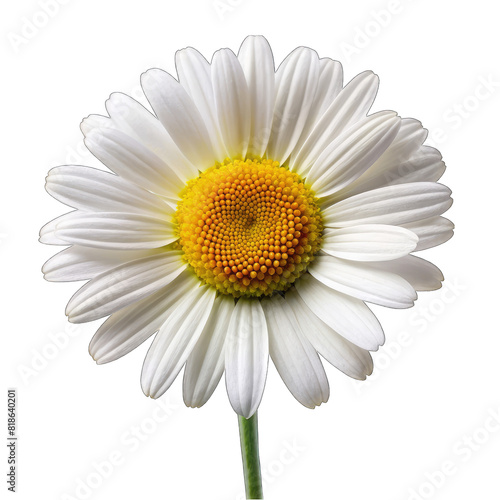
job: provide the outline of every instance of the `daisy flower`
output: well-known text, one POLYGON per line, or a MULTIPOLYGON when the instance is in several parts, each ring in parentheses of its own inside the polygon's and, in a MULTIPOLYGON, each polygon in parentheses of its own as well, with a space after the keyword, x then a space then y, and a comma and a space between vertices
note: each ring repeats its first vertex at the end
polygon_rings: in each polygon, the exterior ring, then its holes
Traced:
POLYGON ((255 414, 264 392, 269 355, 293 397, 308 408, 329 400, 329 386, 320 356, 352 378, 363 379, 372 372, 371 353, 385 342, 382 328, 366 302, 394 308, 411 308, 419 291, 439 289, 443 276, 437 267, 411 253, 441 244, 452 236, 453 224, 441 216, 451 205, 450 190, 437 182, 446 168, 437 149, 423 145, 427 132, 418 121, 387 111, 369 113, 377 92, 378 77, 367 70, 344 85, 342 65, 303 46, 296 49, 275 69, 271 50, 265 38, 253 35, 244 40, 237 56, 229 48, 216 51, 211 63, 190 47, 176 53, 177 78, 157 68, 142 74, 141 83, 152 112, 127 95, 115 92, 106 103, 107 116, 91 115, 81 123, 86 146, 110 171, 71 165, 50 170, 45 188, 54 198, 75 209, 42 227, 41 242, 66 247, 43 266, 47 281, 87 281, 69 301, 66 312, 70 322, 81 323, 108 317, 91 340, 89 352, 99 365, 118 359, 154 335, 142 369, 141 382, 144 393, 155 399, 165 393, 184 366, 183 394, 186 405, 200 408, 210 397, 224 374, 231 407, 245 419, 255 414))

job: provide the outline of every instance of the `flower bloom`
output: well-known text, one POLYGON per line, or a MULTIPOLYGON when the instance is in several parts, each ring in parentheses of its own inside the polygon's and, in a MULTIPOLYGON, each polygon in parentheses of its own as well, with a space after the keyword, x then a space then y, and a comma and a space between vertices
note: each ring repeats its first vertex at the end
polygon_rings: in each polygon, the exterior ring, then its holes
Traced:
POLYGON ((300 403, 312 408, 328 400, 329 386, 319 354, 351 378, 363 379, 373 371, 370 353, 385 342, 382 328, 366 302, 394 308, 412 307, 418 291, 439 289, 443 276, 437 267, 411 253, 441 244, 452 236, 453 224, 441 216, 451 205, 450 190, 437 182, 446 168, 437 149, 423 145, 427 132, 418 121, 385 110, 368 115, 378 88, 378 77, 368 70, 344 85, 341 64, 302 46, 291 52, 275 72, 272 51, 263 36, 246 37, 237 56, 229 48, 216 51, 210 64, 192 47, 176 52, 177 79, 162 70, 152 69, 143 74, 140 82, 154 114, 125 94, 113 93, 105 105, 109 116, 91 115, 81 123, 87 148, 112 172, 80 166, 62 166, 50 170, 45 188, 53 197, 75 209, 47 224, 41 231, 42 243, 68 246, 43 266, 47 281, 89 280, 70 300, 66 312, 71 322, 82 323, 110 316, 96 332, 88 349, 98 364, 110 362, 126 354, 156 333, 145 360, 140 381, 145 394, 154 398, 164 394, 184 366, 183 394, 186 405, 198 408, 208 400, 224 373, 230 403, 237 413, 249 418, 261 403, 270 355, 286 386, 300 403))

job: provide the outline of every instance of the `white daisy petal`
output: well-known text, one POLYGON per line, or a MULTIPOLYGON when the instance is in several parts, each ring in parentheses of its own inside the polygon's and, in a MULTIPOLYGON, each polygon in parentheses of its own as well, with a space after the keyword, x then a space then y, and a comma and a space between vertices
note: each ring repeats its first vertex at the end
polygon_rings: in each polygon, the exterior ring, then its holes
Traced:
POLYGON ((415 250, 419 239, 413 231, 396 226, 377 224, 368 224, 335 229, 326 229, 323 234, 322 251, 332 256, 353 261, 383 261, 397 259, 406 255, 415 250))
POLYGON ((294 283, 300 296, 313 313, 334 330, 351 342, 359 347, 369 350, 377 350, 384 342, 384 335, 381 327, 375 316, 363 301, 335 291, 317 280, 307 273, 294 283))
POLYGON ((191 98, 181 84, 168 73, 158 69, 152 69, 141 75, 141 84, 148 100, 159 119, 182 153, 200 170, 210 167, 214 162, 214 153, 211 143, 210 137, 202 117, 191 98))
POLYGON ((371 374, 373 369, 373 362, 370 354, 367 350, 362 349, 348 341, 332 329, 325 323, 318 318, 307 306, 301 298, 296 289, 292 288, 285 295, 286 302, 290 304, 292 310, 299 325, 313 346, 327 361, 347 375, 358 380, 364 380, 366 376, 371 374))
POLYGON ((396 137, 390 147, 371 169, 367 174, 379 173, 389 167, 402 162, 410 157, 419 150, 427 137, 428 133, 427 129, 423 128, 421 122, 412 118, 403 118, 401 121, 401 126, 396 137))
POLYGON ((41 229, 39 233, 39 241, 44 244, 53 245, 64 245, 66 246, 70 244, 65 240, 56 235, 56 227, 58 224, 67 220, 71 220, 79 211, 73 211, 56 218, 44 225, 41 229))
POLYGON ((81 121, 80 128, 85 137, 86 136, 96 129, 107 128, 115 128, 111 119, 107 116, 99 115, 95 114, 91 114, 81 121))
POLYGON ((137 212, 157 216, 164 214, 172 215, 172 210, 162 199, 116 175, 96 169, 88 167, 68 165, 51 169, 46 179, 46 190, 56 199, 74 208, 85 211, 130 212, 137 212))
POLYGON ((190 407, 201 407, 208 401, 218 384, 224 371, 225 354, 224 346, 231 316, 235 306, 233 296, 221 295, 215 299, 211 314, 198 341, 186 362, 183 383, 183 395, 185 404, 190 407))
POLYGON ((95 320, 104 317, 152 294, 169 284, 174 279, 186 268, 186 264, 182 262, 182 252, 174 249, 160 254, 143 258, 128 262, 101 274, 86 284, 77 292, 73 295, 66 308, 66 314, 70 322, 81 323, 95 320))
POLYGON ((373 115, 357 123, 338 136, 323 152, 311 167, 307 175, 307 179, 317 196, 321 198, 331 195, 349 185, 357 179, 380 157, 393 141, 400 127, 401 121, 394 112, 385 111, 373 115))
POLYGON ((300 137, 290 157, 290 163, 291 167, 295 167, 294 159, 302 147, 307 138, 315 127, 316 123, 338 95, 342 89, 343 77, 343 71, 342 66, 338 61, 334 61, 328 58, 324 58, 319 60, 320 67, 318 85, 310 111, 300 137))
POLYGON ((105 116, 93 114, 90 114, 82 120, 80 124, 80 128, 85 138, 86 137, 92 134, 96 131, 104 129, 108 129, 117 130, 117 128, 113 121, 109 116, 105 116))
POLYGON ((260 403, 264 389, 267 374, 269 351, 268 330, 264 313, 260 301, 242 297, 237 302, 230 321, 225 349, 226 385, 229 398, 234 411, 246 418, 250 418, 256 411, 260 403))
POLYGON ((181 180, 168 165, 151 151, 134 139, 120 131, 112 128, 95 129, 85 137, 85 143, 89 150, 105 165, 111 170, 122 177, 148 190, 171 199, 177 200, 184 185, 181 180))
POLYGON ((285 161, 295 147, 301 135, 314 99, 319 79, 319 60, 316 52, 304 47, 299 47, 288 56, 279 67, 276 74, 276 98, 272 129, 267 150, 267 157, 281 163, 285 161))
POLYGON ((145 394, 155 399, 165 393, 177 376, 198 340, 210 315, 216 294, 215 289, 207 286, 199 286, 190 290, 161 327, 150 348, 145 359, 141 376, 141 385, 145 394))
POLYGON ((452 205, 451 190, 442 184, 427 182, 418 182, 385 187, 359 194, 348 198, 326 208, 323 212, 323 221, 326 227, 343 227, 364 224, 390 224, 399 225, 442 214, 452 205))
POLYGON ((317 90, 315 96, 304 131, 307 137, 315 126, 318 120, 330 106, 342 90, 343 80, 343 69, 341 63, 327 58, 323 58, 319 60, 320 70, 317 90))
POLYGON ((238 55, 238 59, 244 72, 249 91, 251 126, 248 153, 261 158, 264 154, 270 137, 274 107, 274 93, 275 77, 273 57, 269 44, 263 36, 248 36, 241 45, 238 55))
POLYGON ((240 156, 245 157, 249 143, 251 119, 250 112, 250 100, 248 87, 243 70, 235 54, 230 49, 221 49, 214 54, 212 64, 212 81, 219 126, 226 149, 230 157, 234 158, 240 156))
POLYGON ((182 153, 157 118, 139 103, 132 98, 122 93, 113 93, 106 102, 106 108, 115 127, 137 140, 165 162, 175 173, 179 178, 185 182, 198 174, 198 170, 182 153))
POLYGON ((54 234, 56 238, 69 244, 75 244, 98 248, 121 250, 129 249, 134 250, 158 248, 169 244, 178 239, 178 235, 175 234, 175 227, 172 222, 158 218, 140 214, 115 213, 105 212, 88 213, 76 211, 53 221, 55 223, 54 234))
MULTIPOLYGON (((398 178, 407 171, 402 170, 402 166, 409 158, 418 153, 419 149, 427 136, 427 130, 423 128, 421 123, 417 120, 409 118, 405 118, 401 120, 401 125, 396 136, 391 144, 375 163, 354 182, 340 191, 334 194, 331 198, 332 201, 338 201, 352 195, 389 185, 396 178, 398 178)), ((424 180, 435 180, 433 179, 421 179, 424 180)))
POLYGON ((313 408, 328 400, 329 394, 329 387, 325 371, 317 353, 302 331, 294 316, 293 310, 281 296, 277 295, 271 299, 262 301, 262 306, 265 314, 269 332, 269 349, 271 357, 282 379, 294 397, 306 407, 313 408))
POLYGON ((365 178, 365 175, 370 173, 381 161, 383 157, 359 179, 350 186, 323 201, 323 203, 330 204, 362 192, 387 186, 418 182, 435 182, 439 180, 445 171, 446 167, 439 152, 433 148, 426 146, 421 146, 410 158, 403 161, 395 160, 383 165, 371 176, 365 178))
POLYGON ((102 273, 120 265, 126 262, 154 255, 164 249, 144 250, 139 250, 135 251, 127 250, 105 250, 75 245, 60 252, 55 255, 46 262, 42 268, 44 278, 48 281, 79 281, 92 279, 102 273))
POLYGON ((188 47, 177 52, 175 57, 176 67, 181 85, 185 88, 202 116, 208 131, 214 151, 215 156, 214 160, 221 162, 227 157, 227 152, 221 137, 215 105, 212 82, 210 65, 206 59, 195 49, 188 47))
POLYGON ((372 263, 370 265, 374 268, 397 274, 409 282, 414 289, 418 291, 429 291, 441 288, 444 277, 442 273, 437 266, 423 259, 412 255, 409 255, 393 261, 372 263))
POLYGON ((371 303, 393 308, 405 308, 412 307, 417 297, 415 290, 408 282, 396 274, 380 270, 372 265, 358 262, 354 263, 333 257, 320 255, 316 257, 313 263, 309 266, 308 271, 312 276, 325 285, 337 291, 371 303))
POLYGON ((91 355, 98 364, 104 364, 115 360, 129 353, 157 331, 189 293, 194 288, 198 287, 199 281, 189 272, 183 272, 168 285, 155 293, 116 312, 109 317, 96 332, 89 346, 89 351, 91 355))
POLYGON ((440 179, 446 169, 445 163, 442 160, 442 156, 440 152, 434 148, 427 146, 422 146, 417 152, 406 161, 386 172, 384 176, 386 181, 384 185, 392 185, 417 182, 435 182, 440 179))
POLYGON ((290 168, 302 175, 307 175, 310 167, 317 159, 326 147, 344 130, 366 116, 375 98, 378 87, 378 77, 370 71, 365 71, 354 78, 339 94, 319 119, 298 152, 293 155, 290 160, 290 168))
POLYGON ((414 222, 404 224, 401 226, 415 233, 418 237, 419 241, 415 251, 421 251, 441 244, 449 240, 453 236, 454 224, 444 217, 436 216, 414 222))

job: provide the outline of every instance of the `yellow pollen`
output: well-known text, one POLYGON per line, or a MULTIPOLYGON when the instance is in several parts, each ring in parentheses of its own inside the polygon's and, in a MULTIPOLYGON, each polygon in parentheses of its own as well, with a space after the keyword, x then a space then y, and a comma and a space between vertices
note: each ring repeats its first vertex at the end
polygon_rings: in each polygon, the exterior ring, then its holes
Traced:
POLYGON ((303 273, 318 251, 321 240, 322 224, 320 212, 313 194, 305 185, 298 175, 270 160, 227 160, 222 164, 217 164, 203 172, 197 179, 189 182, 183 193, 176 212, 180 238, 179 242, 187 261, 201 280, 213 286, 222 293, 236 297, 269 295, 276 291, 284 291, 303 273))

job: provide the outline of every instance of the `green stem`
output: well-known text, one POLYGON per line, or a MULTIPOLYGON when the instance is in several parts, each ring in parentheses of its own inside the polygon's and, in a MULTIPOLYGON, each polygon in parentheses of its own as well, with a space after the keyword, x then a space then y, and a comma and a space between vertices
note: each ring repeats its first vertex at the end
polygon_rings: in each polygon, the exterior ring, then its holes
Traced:
POLYGON ((246 495, 246 499, 263 499, 262 480, 261 475, 259 455, 258 436, 258 431, 257 412, 253 416, 248 419, 238 415, 238 421, 242 456, 246 495))

